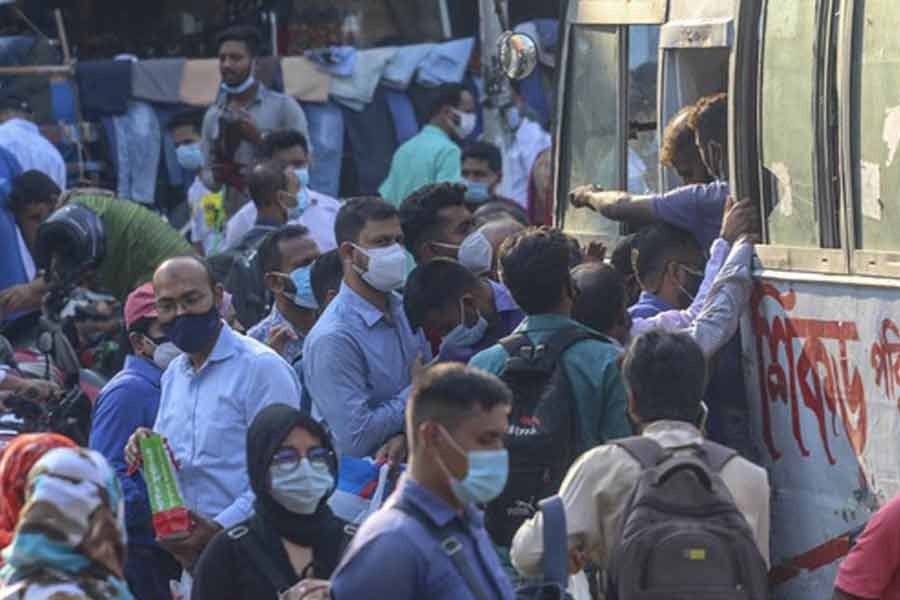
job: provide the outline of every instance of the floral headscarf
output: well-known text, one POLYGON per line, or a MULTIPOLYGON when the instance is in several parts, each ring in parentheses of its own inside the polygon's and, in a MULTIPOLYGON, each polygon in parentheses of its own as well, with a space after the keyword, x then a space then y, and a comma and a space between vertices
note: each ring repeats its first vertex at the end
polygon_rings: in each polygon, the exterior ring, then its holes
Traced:
POLYGON ((24 501, 28 474, 36 462, 49 451, 55 448, 75 448, 76 444, 67 437, 52 433, 36 433, 17 435, 4 450, 0 459, 0 550, 8 546, 12 539, 24 501))
POLYGON ((60 591, 59 585, 66 585, 75 597, 130 600, 131 596, 123 579, 125 547, 124 499, 115 473, 100 454, 89 449, 52 449, 35 464, 28 476, 26 500, 13 541, 3 554, 7 564, 2 573, 3 582, 8 586, 21 585, 29 598, 43 598, 42 591, 60 591))

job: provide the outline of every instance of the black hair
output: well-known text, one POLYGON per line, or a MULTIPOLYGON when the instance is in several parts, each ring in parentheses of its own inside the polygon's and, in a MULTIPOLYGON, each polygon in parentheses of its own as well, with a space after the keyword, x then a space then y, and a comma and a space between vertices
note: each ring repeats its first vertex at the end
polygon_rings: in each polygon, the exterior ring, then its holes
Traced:
POLYGON ((634 339, 625 356, 622 369, 626 385, 633 396, 635 416, 645 423, 666 419, 696 423, 700 410, 700 405, 706 386, 707 364, 701 348, 689 335, 682 333, 672 333, 655 330, 643 334, 634 339))
POLYGON ((231 41, 235 41, 243 43, 252 57, 258 56, 261 43, 261 37, 259 32, 256 28, 249 26, 234 26, 226 29, 219 34, 216 39, 216 47, 220 49, 225 42, 231 41))
POLYGON ((490 201, 479 207, 473 214, 474 217, 479 224, 483 224, 492 221, 505 218, 510 218, 518 222, 527 228, 530 223, 526 212, 518 206, 508 202, 494 201, 490 201))
POLYGON ((573 281, 578 292, 573 306, 572 317, 581 323, 601 333, 608 333, 619 321, 625 306, 625 286, 622 278, 614 268, 602 263, 587 263, 576 267, 572 272, 573 281))
POLYGON ((403 296, 405 313, 413 331, 424 325, 426 313, 432 310, 439 310, 450 305, 457 306, 461 297, 467 292, 474 291, 480 288, 479 279, 468 269, 455 260, 444 258, 437 258, 418 266, 409 274, 403 296))
POLYGON ((170 120, 167 127, 168 131, 172 131, 178 127, 189 126, 194 128, 199 134, 202 130, 203 112, 196 109, 186 109, 175 114, 170 120))
POLYGON ((562 300, 567 286, 571 285, 569 266, 570 256, 570 247, 569 238, 559 230, 545 227, 527 229, 516 234, 505 240, 499 249, 499 261, 502 281, 508 288, 519 307, 528 315, 532 315, 550 312, 556 308, 562 300))
POLYGON ((458 108, 462 101, 462 95, 465 90, 464 87, 458 84, 442 84, 437 88, 435 96, 426 116, 426 120, 431 121, 443 108, 448 106, 458 108))
POLYGON ((697 139, 702 145, 711 140, 719 142, 723 147, 727 145, 728 107, 727 93, 718 93, 701 98, 696 104, 694 109, 689 118, 689 127, 694 130, 697 139))
POLYGON ((488 411, 499 405, 508 405, 512 403, 512 394, 508 387, 497 377, 485 371, 456 363, 445 363, 430 368, 410 395, 406 410, 407 431, 412 433, 413 444, 416 443, 416 431, 423 422, 432 421, 443 425, 451 434, 463 419, 477 408, 488 411))
POLYGON ((302 225, 296 224, 283 226, 266 235, 259 248, 259 259, 263 274, 280 270, 283 258, 280 248, 280 243, 289 240, 309 237, 309 229, 302 225))
POLYGON ((323 307, 326 301, 327 295, 330 290, 339 290, 343 276, 343 263, 339 252, 336 248, 319 257, 312 266, 310 276, 310 281, 313 294, 319 306, 323 307))
POLYGON ((33 111, 29 102, 23 98, 11 92, 8 91, 0 94, 0 112, 10 111, 19 112, 26 114, 32 114, 33 111))
POLYGON ((357 243, 360 234, 369 221, 383 221, 400 216, 395 207, 379 197, 364 196, 348 199, 340 208, 335 220, 335 235, 336 241, 339 245, 345 242, 357 243))
POLYGON ((473 159, 487 162, 490 170, 499 175, 502 173, 502 159, 500 151, 495 145, 488 142, 478 141, 467 146, 462 155, 462 160, 473 159))
POLYGON ((9 196, 12 213, 17 214, 28 206, 36 204, 47 204, 54 205, 61 191, 55 182, 43 172, 35 170, 29 170, 19 175, 13 179, 9 196))
POLYGON ((445 208, 455 206, 465 207, 465 186, 461 184, 445 182, 423 186, 411 194, 402 202, 399 211, 406 246, 418 262, 420 256, 419 249, 422 244, 434 240, 442 223, 438 213, 445 208))
POLYGON ((567 235, 569 244, 569 268, 572 269, 582 264, 584 257, 584 252, 577 238, 567 235))
POLYGON ((624 278, 634 275, 634 268, 632 258, 632 252, 636 245, 638 234, 631 234, 621 238, 614 248, 610 256, 610 262, 617 272, 624 278))
POLYGON ((287 186, 283 162, 268 160, 255 165, 247 178, 247 187, 252 200, 257 207, 266 206, 271 202, 278 191, 286 190, 287 186))
POLYGON ((636 274, 642 285, 646 285, 663 273, 667 265, 671 262, 676 262, 692 252, 702 254, 699 245, 691 233, 677 227, 666 224, 654 224, 641 231, 635 244, 638 254, 634 265, 636 274))
POLYGON ((274 154, 277 152, 299 146, 308 154, 308 140, 302 133, 296 130, 278 130, 268 133, 265 137, 261 152, 263 157, 267 159, 273 158, 274 154))

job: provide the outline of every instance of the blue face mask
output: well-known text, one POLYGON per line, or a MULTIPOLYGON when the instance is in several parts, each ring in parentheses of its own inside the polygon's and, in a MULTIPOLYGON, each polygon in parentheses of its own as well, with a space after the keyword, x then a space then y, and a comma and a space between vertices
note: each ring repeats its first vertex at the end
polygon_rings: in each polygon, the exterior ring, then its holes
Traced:
POLYGON ((463 302, 461 299, 460 304, 460 323, 443 338, 442 345, 447 345, 455 347, 471 347, 482 340, 488 327, 488 324, 485 318, 479 314, 477 322, 471 327, 466 326, 463 302))
POLYGON ((295 169, 295 174, 297 177, 301 188, 306 188, 309 186, 310 178, 309 169, 306 167, 295 169))
POLYGON ((298 268, 291 272, 290 278, 294 285, 296 290, 293 294, 285 294, 296 306, 307 309, 318 309, 318 304, 313 293, 311 285, 311 273, 312 265, 298 268))
POLYGON ((520 126, 522 121, 521 114, 517 106, 513 105, 505 111, 505 116, 508 127, 512 130, 517 130, 520 126))
POLYGON ((284 470, 274 466, 270 467, 271 487, 271 495, 273 499, 290 512, 301 515, 310 515, 315 513, 322 500, 334 486, 334 478, 326 465, 318 463, 312 463, 304 457, 294 469, 284 470))
POLYGON ((181 167, 188 171, 197 171, 203 166, 203 154, 199 142, 185 144, 177 147, 176 152, 177 159, 181 167))
POLYGON ((256 83, 255 79, 252 73, 242 83, 235 86, 231 86, 223 82, 222 82, 221 86, 224 91, 230 95, 236 95, 241 94, 247 90, 256 83))
POLYGON ((486 504, 498 497, 505 487, 508 478, 509 468, 509 458, 507 449, 470 451, 466 453, 461 450, 451 436, 442 427, 444 439, 453 446, 455 451, 467 455, 468 469, 466 476, 461 480, 457 479, 451 475, 450 482, 452 491, 459 501, 465 504, 486 504))
POLYGON ((162 324, 163 332, 176 347, 187 354, 194 354, 203 350, 210 344, 218 332, 221 319, 218 308, 214 304, 210 310, 205 313, 197 314, 184 314, 179 316, 167 323, 162 324))
POLYGON ((483 182, 466 180, 466 191, 465 198, 467 202, 480 204, 487 202, 490 198, 489 186, 483 182))

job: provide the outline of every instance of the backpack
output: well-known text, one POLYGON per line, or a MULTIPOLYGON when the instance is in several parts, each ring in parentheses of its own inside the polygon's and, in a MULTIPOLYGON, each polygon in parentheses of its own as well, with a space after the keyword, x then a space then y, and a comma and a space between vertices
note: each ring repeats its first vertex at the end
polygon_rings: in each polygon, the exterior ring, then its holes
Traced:
POLYGON ((767 568, 754 540, 750 526, 736 505, 720 474, 723 467, 737 455, 736 451, 708 441, 686 448, 665 449, 648 437, 634 437, 614 442, 640 462, 643 471, 635 486, 625 512, 622 528, 607 571, 607 600, 638 600, 661 598, 672 600, 762 600, 768 597, 767 568))
POLYGON ((485 524, 493 542, 508 548, 518 527, 536 512, 537 503, 542 499, 556 494, 566 472, 583 448, 578 412, 571 385, 560 358, 565 351, 576 343, 589 339, 604 340, 580 327, 572 327, 554 333, 542 343, 535 345, 525 333, 518 333, 499 341, 509 356, 498 376, 511 388, 513 398, 506 441, 510 459, 508 481, 502 493, 486 507, 485 524))
MULTIPOLYGON (((225 252, 210 257, 209 262, 214 277, 233 297, 233 304, 239 321, 248 329, 259 322, 268 314, 271 298, 264 282, 262 268, 259 262, 258 250, 265 238, 265 234, 253 236, 249 234, 239 245, 225 252)), ((262 228, 254 228, 251 233, 258 231, 262 234, 262 228)))

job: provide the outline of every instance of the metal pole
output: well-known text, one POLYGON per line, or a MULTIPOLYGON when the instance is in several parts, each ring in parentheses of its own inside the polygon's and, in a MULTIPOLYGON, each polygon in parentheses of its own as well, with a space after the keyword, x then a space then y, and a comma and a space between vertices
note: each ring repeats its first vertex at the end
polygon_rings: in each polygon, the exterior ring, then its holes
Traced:
POLYGON ((275 58, 279 56, 278 39, 278 19, 277 14, 274 10, 269 12, 270 33, 272 41, 272 54, 275 58))
POLYGON ((497 42, 502 32, 502 26, 497 14, 498 5, 504 16, 504 21, 508 21, 506 0, 479 0, 479 5, 481 52, 481 65, 486 97, 483 109, 484 121, 483 139, 503 149, 506 145, 504 139, 506 133, 501 120, 500 109, 509 103, 511 98, 509 84, 499 65, 499 57, 497 49, 497 42))
POLYGON ((443 39, 452 39, 452 28, 447 4, 447 0, 438 0, 442 29, 443 39))

